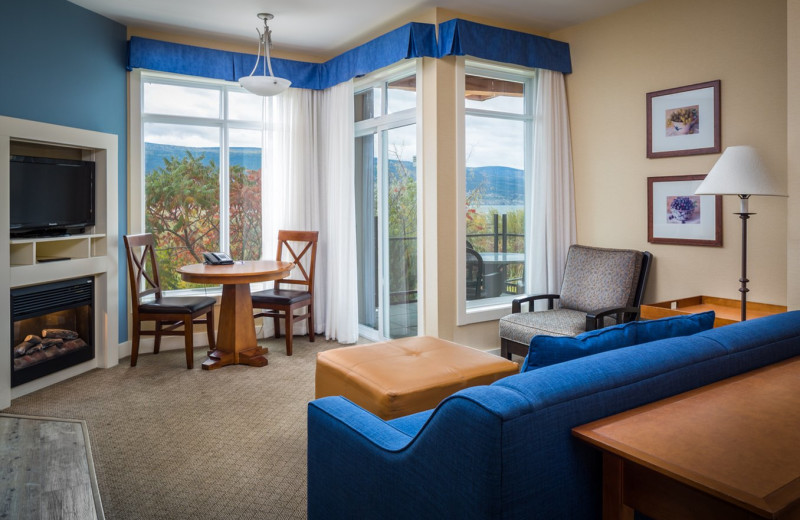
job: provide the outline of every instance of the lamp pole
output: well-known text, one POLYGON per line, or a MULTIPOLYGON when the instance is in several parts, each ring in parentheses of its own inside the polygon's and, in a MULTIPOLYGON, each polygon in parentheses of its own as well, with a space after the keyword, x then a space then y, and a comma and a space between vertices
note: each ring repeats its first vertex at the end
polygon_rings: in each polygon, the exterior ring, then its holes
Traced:
POLYGON ((747 285, 748 280, 746 272, 747 270, 747 221, 751 215, 756 214, 748 212, 748 202, 750 195, 740 194, 740 212, 736 213, 742 221, 742 231, 741 276, 739 281, 741 285, 739 289, 741 296, 741 321, 746 321, 746 310, 747 292, 749 292, 747 285))

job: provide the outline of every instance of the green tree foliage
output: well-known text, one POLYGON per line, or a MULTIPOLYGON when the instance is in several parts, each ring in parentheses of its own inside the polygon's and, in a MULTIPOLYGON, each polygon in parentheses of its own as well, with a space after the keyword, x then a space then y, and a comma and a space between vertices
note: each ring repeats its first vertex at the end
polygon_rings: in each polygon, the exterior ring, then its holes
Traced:
POLYGON ((394 149, 391 153, 396 157, 390 163, 388 198, 389 220, 389 236, 390 250, 389 254, 390 272, 390 293, 398 293, 398 300, 414 299, 417 288, 417 188, 415 172, 410 169, 402 159, 398 150, 394 149))
MULTIPOLYGON (((202 262, 202 252, 219 250, 220 194, 218 166, 212 161, 204 164, 205 154, 194 155, 186 149, 183 157, 171 157, 164 159, 164 165, 150 172, 146 178, 146 206, 145 230, 155 235, 157 246, 157 258, 162 287, 168 290, 195 286, 182 281, 176 269, 184 265, 202 262)), ((261 171, 247 171, 241 166, 231 166, 230 204, 231 212, 230 232, 231 254, 236 259, 258 259, 261 254, 261 171)))

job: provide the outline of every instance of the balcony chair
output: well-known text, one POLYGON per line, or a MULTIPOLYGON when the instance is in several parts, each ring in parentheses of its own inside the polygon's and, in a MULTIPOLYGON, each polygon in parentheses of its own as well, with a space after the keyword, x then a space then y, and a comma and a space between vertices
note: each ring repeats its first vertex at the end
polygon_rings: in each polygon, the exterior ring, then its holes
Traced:
POLYGON ((652 258, 651 253, 632 250, 606 249, 576 245, 571 245, 568 253, 560 294, 550 294, 523 296, 512 300, 512 314, 502 317, 499 323, 499 334, 501 338, 501 355, 511 360, 511 354, 526 356, 530 342, 534 335, 573 336, 608 325, 637 320, 652 258), (536 300, 547 300, 547 310, 533 311, 536 300), (523 303, 528 303, 528 312, 522 312, 523 303), (553 304, 558 299, 558 305, 553 304))
POLYGON ((466 294, 467 300, 472 300, 481 299, 487 297, 487 286, 491 286, 501 273, 497 272, 491 273, 486 273, 484 263, 480 253, 470 247, 469 241, 466 250, 466 294))
POLYGON ((217 302, 213 297, 197 296, 164 297, 160 286, 158 270, 154 252, 155 242, 153 234, 127 235, 123 237, 126 248, 132 299, 133 332, 131 358, 131 367, 136 366, 139 349, 140 336, 145 335, 155 336, 153 353, 158 355, 162 336, 184 336, 187 368, 193 369, 193 325, 198 324, 206 324, 210 351, 215 349, 214 328, 214 306, 217 302), (155 321, 155 330, 142 330, 141 326, 143 321, 155 321), (156 299, 143 301, 143 298, 154 295, 156 299), (182 326, 183 330, 174 330, 182 326))
POLYGON ((300 278, 287 278, 274 281, 274 289, 259 291, 252 294, 252 304, 254 309, 261 309, 265 311, 256 313, 253 317, 270 317, 274 318, 275 337, 280 338, 280 319, 285 320, 286 354, 292 356, 293 323, 307 319, 309 339, 312 343, 315 338, 313 317, 314 283, 315 265, 318 237, 318 231, 296 231, 280 230, 278 234, 278 244, 276 260, 294 261, 296 268, 294 275, 299 271, 300 278), (305 290, 284 289, 283 285, 297 285, 306 287, 305 290), (304 313, 295 315, 294 311, 300 308, 307 308, 304 313), (283 259, 284 250, 292 257, 283 259), (291 243, 295 243, 294 248, 291 243))

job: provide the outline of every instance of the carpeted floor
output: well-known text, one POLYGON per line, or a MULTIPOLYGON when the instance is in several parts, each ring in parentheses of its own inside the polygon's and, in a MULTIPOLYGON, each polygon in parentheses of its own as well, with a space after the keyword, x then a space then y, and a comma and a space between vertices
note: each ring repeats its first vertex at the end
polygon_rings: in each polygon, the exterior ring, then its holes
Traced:
POLYGON ((131 368, 126 357, 117 368, 98 369, 15 400, 5 413, 85 420, 88 428, 105 519, 304 519, 306 515, 306 404, 313 398, 315 353, 342 345, 319 338, 314 344, 299 336, 294 341, 294 356, 286 357, 283 339, 264 342, 270 348, 267 367, 228 366, 211 372, 199 369, 206 350, 196 349, 194 370, 186 370, 183 350, 140 356, 137 367, 131 368))

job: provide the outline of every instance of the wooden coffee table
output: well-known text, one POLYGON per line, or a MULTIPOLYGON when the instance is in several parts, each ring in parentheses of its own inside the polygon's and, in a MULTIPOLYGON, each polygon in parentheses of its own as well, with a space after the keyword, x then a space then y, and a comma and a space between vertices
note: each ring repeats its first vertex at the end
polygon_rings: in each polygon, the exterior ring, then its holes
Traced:
POLYGON ((208 370, 232 364, 246 364, 252 366, 263 366, 269 363, 264 356, 269 350, 257 345, 250 287, 250 283, 274 280, 288 276, 294 266, 292 262, 272 261, 240 261, 230 265, 216 265, 194 264, 181 267, 178 271, 184 281, 205 284, 222 284, 223 288, 218 331, 215 350, 209 352, 208 357, 202 364, 202 368, 208 370))
POLYGON ((789 360, 732 378, 680 395, 573 429, 575 436, 603 450, 603 520, 632 519, 634 509, 659 520, 678 519, 800 519, 800 356, 789 360))

